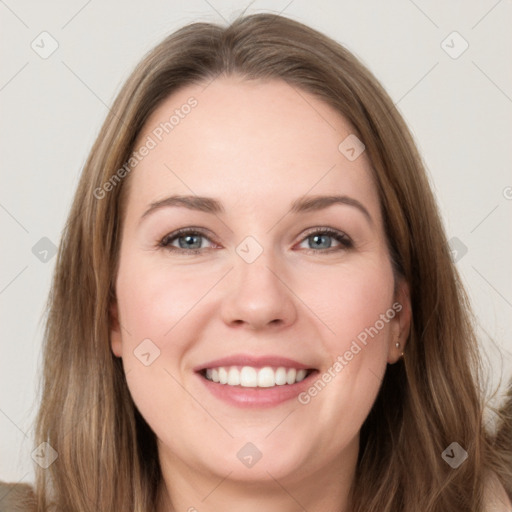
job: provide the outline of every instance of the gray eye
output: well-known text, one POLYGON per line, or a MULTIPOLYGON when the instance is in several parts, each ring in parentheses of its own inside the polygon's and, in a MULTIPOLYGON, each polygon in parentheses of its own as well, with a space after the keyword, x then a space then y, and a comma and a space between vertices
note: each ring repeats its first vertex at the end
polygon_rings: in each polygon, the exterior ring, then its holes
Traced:
POLYGON ((181 236, 177 238, 180 248, 187 249, 191 248, 196 249, 201 248, 202 236, 200 235, 191 235, 187 235, 181 236))
POLYGON ((330 248, 332 244, 332 237, 329 235, 323 234, 325 235, 315 234, 310 236, 309 235, 308 240, 312 243, 310 244, 311 248, 330 248))

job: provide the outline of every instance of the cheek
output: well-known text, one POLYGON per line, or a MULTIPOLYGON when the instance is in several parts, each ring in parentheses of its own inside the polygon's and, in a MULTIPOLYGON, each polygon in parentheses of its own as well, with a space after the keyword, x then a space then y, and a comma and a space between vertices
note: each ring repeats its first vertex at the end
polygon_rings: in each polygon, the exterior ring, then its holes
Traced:
MULTIPOLYGON (((339 421, 343 416, 343 423, 348 429, 358 430, 369 412, 378 392, 387 365, 388 345, 392 322, 396 314, 392 307, 393 301, 394 279, 391 267, 385 258, 372 265, 355 266, 345 269, 330 270, 324 275, 315 276, 330 284, 321 295, 317 289, 307 297, 308 304, 325 324, 324 348, 329 356, 330 364, 320 372, 317 384, 307 391, 301 403, 309 404, 320 422, 329 423, 339 421)), ((340 441, 332 438, 333 444, 340 441)))
POLYGON ((369 329, 373 333, 376 322, 379 334, 387 334, 389 330, 389 323, 380 320, 390 309, 393 301, 394 281, 393 273, 390 264, 386 258, 382 257, 369 264, 357 265, 319 270, 314 277, 314 282, 326 284, 321 288, 317 287, 304 287, 302 296, 308 305, 325 324, 326 340, 328 340, 330 353, 346 350, 351 341, 359 337, 363 340, 369 329))
POLYGON ((158 264, 150 267, 144 262, 137 266, 135 262, 131 265, 127 265, 119 275, 118 284, 118 296, 120 315, 130 336, 124 331, 123 342, 131 345, 139 343, 142 339, 147 338, 158 340, 158 344, 161 349, 173 348, 178 349, 180 340, 176 337, 177 327, 194 309, 200 300, 219 278, 210 271, 199 273, 189 269, 172 268, 158 264))
POLYGON ((207 279, 197 279, 192 272, 184 272, 179 269, 162 268, 160 264, 148 265, 147 261, 137 261, 133 259, 120 269, 117 287, 120 318, 124 328, 122 332, 122 359, 129 390, 135 404, 150 426, 159 434, 162 427, 174 429, 176 416, 172 411, 187 410, 194 405, 178 383, 183 381, 182 365, 188 349, 198 335, 195 331, 199 323, 190 320, 196 320, 200 310, 194 307, 211 285, 207 279))
POLYGON ((125 261, 119 272, 117 287, 119 313, 122 325, 122 360, 130 392, 137 406, 151 425, 168 423, 169 396, 176 408, 190 406, 190 400, 177 382, 183 382, 189 364, 188 355, 190 350, 202 335, 201 331, 218 309, 213 306, 205 308, 206 300, 201 300, 219 279, 217 273, 208 268, 194 270, 176 266, 172 268, 167 261, 148 264, 147 260, 133 258, 125 261))

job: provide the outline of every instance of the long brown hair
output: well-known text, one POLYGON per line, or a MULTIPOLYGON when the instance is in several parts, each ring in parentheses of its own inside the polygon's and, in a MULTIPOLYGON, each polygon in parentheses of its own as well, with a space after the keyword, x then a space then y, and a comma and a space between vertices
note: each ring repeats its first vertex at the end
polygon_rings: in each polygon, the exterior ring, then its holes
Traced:
POLYGON ((491 461, 495 475, 502 475, 502 483, 509 498, 512 502, 512 379, 509 383, 504 403, 501 406, 496 412, 498 417, 496 429, 496 434, 493 439, 495 451, 495 456, 491 461))
POLYGON ((408 282, 411 292, 412 324, 404 359, 388 368, 379 393, 361 432, 360 451, 352 497, 353 511, 378 512, 418 511, 434 512, 483 510, 484 481, 494 458, 494 448, 482 426, 483 400, 480 388, 480 359, 468 302, 455 268, 424 167, 408 129, 392 101, 372 74, 345 48, 315 30, 285 17, 265 13, 241 17, 226 28, 208 23, 192 23, 169 36, 144 58, 123 86, 108 115, 87 160, 61 240, 48 306, 45 336, 42 402, 38 418, 36 444, 47 441, 59 455, 47 469, 37 468, 36 492, 40 511, 52 503, 61 511, 154 511, 161 479, 154 434, 133 405, 120 360, 111 354, 109 339, 109 306, 115 295, 115 284, 124 206, 130 174, 125 166, 146 120, 166 97, 188 84, 206 84, 220 75, 237 75, 247 79, 278 79, 318 97, 336 109, 347 120, 364 144, 372 166, 395 270, 408 282), (455 441, 469 454, 467 460, 455 470, 446 462, 441 453, 455 441))

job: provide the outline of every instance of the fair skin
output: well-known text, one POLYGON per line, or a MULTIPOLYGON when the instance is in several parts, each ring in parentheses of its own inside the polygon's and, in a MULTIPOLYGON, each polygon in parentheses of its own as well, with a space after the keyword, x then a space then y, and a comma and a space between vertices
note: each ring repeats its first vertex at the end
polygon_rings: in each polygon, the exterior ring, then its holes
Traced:
MULTIPOLYGON (((394 276, 387 247, 377 193, 366 154, 350 162, 337 147, 353 130, 335 110, 315 97, 279 81, 251 82, 232 77, 215 79, 206 89, 205 84, 188 86, 166 99, 148 120, 135 148, 144 142, 153 129, 194 96, 199 104, 133 169, 123 227, 111 336, 112 353, 122 358, 130 392, 140 412, 156 434, 164 484, 159 511, 264 511, 273 512, 350 510, 349 497, 358 455, 359 431, 372 406, 388 364, 395 364, 404 348, 411 318, 407 286, 394 276), (306 391, 347 352, 359 335, 378 321, 398 301, 402 306, 362 347, 308 403, 300 403, 296 395, 276 403, 251 405, 229 402, 210 391, 212 386, 230 391, 228 384, 212 383, 195 370, 216 359, 234 355, 286 357, 315 371, 300 384, 306 391), (152 203, 173 195, 207 196, 221 202, 224 211, 214 214, 178 206, 162 207, 140 219, 152 203), (347 196, 353 204, 337 203, 320 210, 289 212, 292 202, 305 196, 347 196), (178 228, 198 228, 208 233, 172 239, 166 248, 157 243, 178 228), (255 446, 262 457, 249 468, 237 454, 248 442, 255 446), (148 337, 153 345, 145 345, 145 354, 160 350, 159 356, 147 367, 133 352, 148 337), (312 228, 327 227, 345 234, 341 242, 329 234, 311 235, 312 228), (262 249, 256 260, 249 262, 236 247, 253 252, 262 249), (239 245, 250 235, 259 245, 239 245), (186 240, 201 252, 191 253, 186 240), (355 206, 354 199, 367 211, 355 206)), ((263 395, 276 387, 241 389, 263 395)))

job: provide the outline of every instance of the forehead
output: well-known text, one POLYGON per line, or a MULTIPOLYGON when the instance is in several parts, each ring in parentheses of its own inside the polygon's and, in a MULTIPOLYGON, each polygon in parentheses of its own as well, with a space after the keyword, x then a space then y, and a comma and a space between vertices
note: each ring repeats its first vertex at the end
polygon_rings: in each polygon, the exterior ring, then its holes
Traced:
POLYGON ((135 144, 136 150, 146 144, 152 148, 131 173, 131 189, 137 191, 135 202, 145 204, 173 193, 206 195, 219 198, 224 202, 240 205, 242 196, 248 208, 274 201, 278 203, 287 202, 306 194, 324 194, 341 193, 355 196, 377 206, 378 199, 372 178, 371 166, 364 153, 354 161, 350 161, 339 149, 340 143, 353 133, 352 127, 334 108, 303 90, 279 80, 265 81, 249 81, 234 77, 222 77, 208 84, 186 86, 165 99, 147 121, 135 144))

